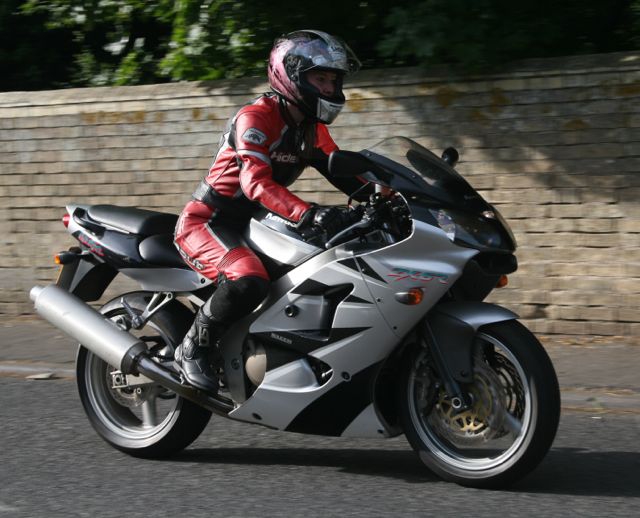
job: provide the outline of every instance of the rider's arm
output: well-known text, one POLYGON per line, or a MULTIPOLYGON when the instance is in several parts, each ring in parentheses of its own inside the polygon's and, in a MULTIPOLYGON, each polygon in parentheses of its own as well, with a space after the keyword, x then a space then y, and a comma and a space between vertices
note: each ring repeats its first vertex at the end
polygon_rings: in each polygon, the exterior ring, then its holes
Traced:
POLYGON ((338 147, 330 135, 328 129, 324 124, 319 123, 317 124, 315 145, 311 159, 308 160, 309 164, 316 169, 335 187, 349 196, 357 192, 354 198, 359 201, 365 201, 373 191, 372 185, 366 185, 361 179, 354 177, 335 177, 330 174, 328 168, 328 160, 329 156, 333 151, 338 150, 338 147))
POLYGON ((269 146, 281 136, 275 135, 272 129, 262 114, 248 110, 239 114, 234 123, 236 152, 241 162, 241 167, 239 175, 240 185, 245 196, 250 200, 259 202, 262 206, 284 218, 297 223, 311 206, 274 180, 272 174, 269 146))

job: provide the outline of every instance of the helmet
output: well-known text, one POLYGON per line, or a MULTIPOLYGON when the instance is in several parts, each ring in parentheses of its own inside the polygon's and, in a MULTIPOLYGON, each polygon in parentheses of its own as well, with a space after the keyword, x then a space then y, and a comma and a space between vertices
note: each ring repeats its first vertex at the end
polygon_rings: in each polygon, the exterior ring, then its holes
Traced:
POLYGON ((268 78, 272 90, 296 106, 309 118, 328 124, 334 121, 346 101, 342 91, 343 76, 358 71, 360 63, 355 55, 343 41, 324 32, 312 30, 302 30, 290 33, 276 40, 269 59, 268 78), (334 72, 337 74, 336 88, 332 96, 323 96, 318 89, 307 81, 306 74, 311 69, 334 72))

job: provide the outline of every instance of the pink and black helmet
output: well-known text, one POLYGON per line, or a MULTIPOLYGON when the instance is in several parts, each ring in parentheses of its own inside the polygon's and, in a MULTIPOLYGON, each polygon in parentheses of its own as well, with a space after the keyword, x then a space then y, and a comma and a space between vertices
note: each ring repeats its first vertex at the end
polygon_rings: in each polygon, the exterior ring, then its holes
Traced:
POLYGON ((333 122, 344 106, 345 101, 342 86, 344 76, 356 72, 360 67, 360 63, 351 49, 340 39, 324 32, 312 30, 300 30, 288 34, 276 40, 270 55, 268 70, 269 84, 274 91, 299 108, 306 116, 326 124, 333 122), (305 73, 312 69, 329 71, 337 73, 337 81, 334 94, 330 97, 322 95, 319 90, 307 81, 305 73))

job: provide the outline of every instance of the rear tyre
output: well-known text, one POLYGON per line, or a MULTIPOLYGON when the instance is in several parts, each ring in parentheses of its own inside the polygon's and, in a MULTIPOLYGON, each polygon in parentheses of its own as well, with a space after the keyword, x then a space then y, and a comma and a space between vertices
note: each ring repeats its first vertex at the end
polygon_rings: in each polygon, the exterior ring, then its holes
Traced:
POLYGON ((444 479, 466 486, 486 488, 499 488, 509 485, 533 470, 548 452, 557 431, 560 413, 560 396, 557 378, 550 360, 541 344, 523 325, 516 321, 507 321, 482 327, 478 332, 474 348, 474 381, 463 387, 472 397, 472 407, 467 411, 456 413, 445 394, 428 352, 421 348, 412 355, 404 370, 400 393, 401 419, 407 439, 427 467, 444 479))
MULTIPOLYGON (((149 458, 162 458, 183 450, 199 436, 209 422, 211 412, 156 384, 143 385, 135 387, 113 388, 111 372, 118 370, 81 345, 79 349, 76 364, 78 389, 83 407, 93 427, 104 440, 114 447, 133 456, 149 458)), ((120 302, 121 296, 101 307, 101 312, 146 343, 154 360, 160 362, 171 363, 175 346, 180 343, 194 316, 185 306, 174 300, 156 312, 141 330, 130 330, 130 317, 120 302)), ((125 299, 136 313, 141 314, 150 300, 151 294, 143 292, 124 294, 125 299)))

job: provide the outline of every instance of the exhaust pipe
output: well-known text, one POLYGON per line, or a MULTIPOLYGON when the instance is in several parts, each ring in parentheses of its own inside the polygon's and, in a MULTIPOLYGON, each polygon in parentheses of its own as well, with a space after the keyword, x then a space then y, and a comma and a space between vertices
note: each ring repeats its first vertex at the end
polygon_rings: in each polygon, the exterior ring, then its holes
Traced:
POLYGON ((215 398, 182 383, 179 374, 155 362, 146 355, 147 348, 146 344, 133 335, 121 329, 113 322, 75 296, 54 284, 44 287, 36 286, 31 289, 30 296, 38 313, 46 320, 81 344, 110 365, 116 367, 125 374, 141 374, 184 397, 218 414, 226 415, 234 408, 233 403, 225 398, 215 398))
POLYGON ((118 367, 124 374, 133 374, 136 356, 147 350, 146 345, 134 336, 123 330, 75 296, 56 285, 49 285, 45 287, 35 286, 30 292, 36 311, 44 318, 56 327, 79 342, 88 349, 109 364, 118 367))

